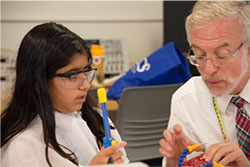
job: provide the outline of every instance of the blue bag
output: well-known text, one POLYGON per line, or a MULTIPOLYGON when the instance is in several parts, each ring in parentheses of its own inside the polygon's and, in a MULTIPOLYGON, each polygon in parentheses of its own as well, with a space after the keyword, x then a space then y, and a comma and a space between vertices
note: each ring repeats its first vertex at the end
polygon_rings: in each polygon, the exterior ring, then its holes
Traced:
POLYGON ((182 83, 187 81, 192 76, 189 69, 189 65, 186 59, 182 53, 172 41, 159 49, 146 58, 145 58, 140 62, 136 64, 111 86, 108 91, 107 98, 115 100, 120 99, 122 92, 124 88, 141 86, 160 85, 169 84, 182 83))

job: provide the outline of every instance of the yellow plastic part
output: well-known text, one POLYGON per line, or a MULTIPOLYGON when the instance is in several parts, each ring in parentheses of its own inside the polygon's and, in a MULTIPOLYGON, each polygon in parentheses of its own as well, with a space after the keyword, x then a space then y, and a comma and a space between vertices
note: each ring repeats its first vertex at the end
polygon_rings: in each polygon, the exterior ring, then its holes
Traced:
POLYGON ((118 141, 114 140, 110 143, 113 145, 117 144, 117 142, 118 141))
POLYGON ((189 151, 190 152, 191 152, 199 146, 199 144, 193 144, 195 145, 187 146, 187 148, 189 151))
POLYGON ((219 164, 215 162, 213 162, 213 166, 211 167, 224 167, 224 165, 219 164))
POLYGON ((97 92, 99 103, 103 103, 107 102, 106 92, 104 88, 99 88, 97 91, 97 92))

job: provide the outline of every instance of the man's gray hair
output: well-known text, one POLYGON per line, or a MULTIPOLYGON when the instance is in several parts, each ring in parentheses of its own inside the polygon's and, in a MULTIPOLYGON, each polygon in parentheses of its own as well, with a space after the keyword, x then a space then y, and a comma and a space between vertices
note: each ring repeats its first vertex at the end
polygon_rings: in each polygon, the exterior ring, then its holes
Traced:
POLYGON ((210 22, 211 21, 226 18, 230 18, 238 17, 240 22, 240 24, 243 30, 243 38, 246 42, 250 43, 250 1, 198 1, 194 6, 192 12, 187 18, 185 28, 186 26, 187 39, 190 45, 191 45, 191 31, 194 26, 204 26, 210 22))

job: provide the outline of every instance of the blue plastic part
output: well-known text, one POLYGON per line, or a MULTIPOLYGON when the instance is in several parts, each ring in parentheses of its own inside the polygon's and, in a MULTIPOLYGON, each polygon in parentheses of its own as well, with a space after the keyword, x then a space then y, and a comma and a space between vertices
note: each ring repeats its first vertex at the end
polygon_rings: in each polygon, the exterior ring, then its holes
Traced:
POLYGON ((189 151, 186 147, 183 152, 185 154, 189 153, 189 151))
POLYGON ((180 156, 178 160, 179 160, 177 164, 179 166, 177 167, 182 167, 183 165, 184 160, 186 157, 186 156, 189 152, 189 151, 186 147, 180 156))
POLYGON ((106 148, 112 145, 112 141, 114 140, 111 136, 110 127, 108 119, 108 114, 107 110, 106 103, 99 103, 101 104, 101 108, 103 116, 102 118, 103 118, 104 129, 105 131, 105 137, 104 135, 103 140, 104 148, 106 148))
POLYGON ((106 137, 111 138, 110 129, 109 123, 108 120, 108 114, 107 110, 106 103, 101 103, 101 108, 103 116, 103 120, 105 133, 106 137))
POLYGON ((183 163, 181 162, 179 162, 177 163, 178 167, 182 167, 183 165, 183 163))
POLYGON ((202 167, 213 167, 213 163, 212 162, 208 162, 208 163, 203 165, 202 167))
POLYGON ((113 138, 109 138, 106 136, 104 137, 103 138, 104 148, 106 148, 112 145, 112 141, 115 140, 113 138))
POLYGON ((183 154, 179 157, 181 158, 185 158, 186 156, 187 155, 183 154))

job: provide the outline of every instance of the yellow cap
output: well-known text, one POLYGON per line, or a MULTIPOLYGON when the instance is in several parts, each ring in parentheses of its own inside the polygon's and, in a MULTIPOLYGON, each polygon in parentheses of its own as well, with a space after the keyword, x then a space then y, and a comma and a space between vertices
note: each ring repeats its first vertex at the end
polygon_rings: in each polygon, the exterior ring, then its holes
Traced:
POLYGON ((100 45, 92 45, 91 48, 91 54, 96 56, 100 56, 104 55, 104 50, 102 46, 100 45))
POLYGON ((106 93, 106 92, 104 88, 100 88, 97 90, 98 100, 99 98, 99 103, 103 103, 107 102, 106 93))

